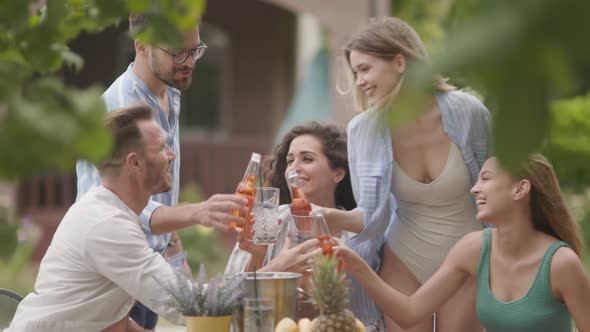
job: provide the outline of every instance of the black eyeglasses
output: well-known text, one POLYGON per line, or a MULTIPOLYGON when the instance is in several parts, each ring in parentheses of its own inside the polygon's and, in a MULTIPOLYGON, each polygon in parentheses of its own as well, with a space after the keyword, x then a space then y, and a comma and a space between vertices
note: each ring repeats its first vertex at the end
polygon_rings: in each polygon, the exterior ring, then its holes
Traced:
POLYGON ((194 63, 203 56, 207 48, 207 46, 201 41, 198 47, 188 50, 183 50, 179 52, 172 52, 163 48, 159 47, 158 48, 166 53, 172 57, 175 64, 180 64, 184 63, 189 56, 191 57, 194 63))

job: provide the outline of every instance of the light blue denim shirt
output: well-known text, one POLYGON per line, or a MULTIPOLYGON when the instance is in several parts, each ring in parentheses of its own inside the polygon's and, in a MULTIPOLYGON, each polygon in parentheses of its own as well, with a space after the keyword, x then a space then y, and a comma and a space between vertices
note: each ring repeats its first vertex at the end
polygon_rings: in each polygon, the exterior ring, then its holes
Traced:
MULTIPOLYGON (((180 156, 179 131, 180 91, 168 86, 168 94, 170 115, 163 109, 154 93, 150 89, 132 70, 133 63, 131 63, 125 72, 115 80, 109 88, 104 92, 103 97, 109 112, 120 108, 143 104, 149 106, 154 112, 154 117, 166 134, 168 144, 177 156, 170 169, 172 180, 172 189, 167 192, 153 195, 145 208, 140 215, 141 227, 145 234, 150 247, 160 253, 165 249, 170 240, 171 234, 154 235, 151 231, 150 222, 151 216, 155 209, 162 205, 173 206, 178 204, 179 192, 180 156)), ((82 160, 77 162, 76 168, 77 178, 77 201, 89 190, 101 184, 99 174, 94 165, 86 161, 82 160)))
MULTIPOLYGON (((381 112, 374 110, 367 110, 353 118, 347 128, 349 165, 353 191, 357 204, 357 209, 364 213, 364 229, 347 241, 347 245, 361 255, 376 272, 381 268, 382 252, 389 225, 395 220, 396 200, 391 190, 392 186, 393 153, 390 128, 386 126, 387 121, 381 112)), ((441 113, 444 130, 450 138, 459 148, 470 173, 472 185, 476 181, 479 171, 489 154, 492 122, 491 116, 486 107, 475 97, 460 90, 435 94, 438 106, 441 113)), ((352 277, 351 303, 353 312, 364 322, 368 322, 381 320, 381 313, 375 304, 357 282, 352 277)))

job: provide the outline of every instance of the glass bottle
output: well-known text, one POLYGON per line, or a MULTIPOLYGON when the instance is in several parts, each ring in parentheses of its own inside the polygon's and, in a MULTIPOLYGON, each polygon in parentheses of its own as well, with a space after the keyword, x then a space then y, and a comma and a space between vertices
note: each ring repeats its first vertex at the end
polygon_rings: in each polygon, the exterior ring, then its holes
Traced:
POLYGON ((312 210, 312 206, 305 196, 302 190, 297 173, 294 169, 288 171, 287 176, 287 181, 291 196, 291 202, 290 207, 292 215, 309 215, 312 210))
POLYGON ((233 215, 244 219, 240 223, 232 222, 231 224, 235 229, 241 231, 245 227, 247 222, 249 221, 256 195, 256 190, 257 178, 261 157, 260 153, 252 153, 252 155, 242 179, 238 184, 235 194, 239 195, 248 199, 248 212, 244 213, 240 211, 233 211, 233 215))

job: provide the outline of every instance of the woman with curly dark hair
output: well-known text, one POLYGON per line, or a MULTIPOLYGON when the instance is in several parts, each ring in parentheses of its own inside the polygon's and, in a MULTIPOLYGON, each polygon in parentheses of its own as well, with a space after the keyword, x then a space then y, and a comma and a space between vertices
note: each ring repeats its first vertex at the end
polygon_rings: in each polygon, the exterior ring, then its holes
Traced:
POLYGON ((345 133, 339 128, 333 125, 321 124, 317 122, 311 122, 306 124, 295 127, 286 134, 275 149, 273 158, 268 161, 264 176, 266 180, 266 185, 280 188, 280 204, 289 204, 291 199, 285 176, 287 169, 294 167, 297 171, 303 185, 302 189, 310 201, 317 205, 325 207, 338 207, 345 210, 352 210, 357 206, 353 197, 349 173, 348 172, 347 145, 345 133), (327 166, 331 172, 338 173, 335 189, 331 192, 332 186, 321 187, 321 182, 313 182, 327 179, 309 179, 310 174, 306 174, 307 164, 314 170, 318 167, 328 171, 327 166), (302 148, 315 147, 317 151, 291 151, 302 144, 302 148), (296 144, 292 147, 293 140, 296 144))
MULTIPOLYGON (((272 157, 264 163, 264 185, 280 188, 280 202, 279 213, 282 220, 282 228, 275 246, 255 246, 248 238, 247 232, 241 233, 227 265, 226 274, 233 274, 259 267, 259 271, 286 271, 302 273, 311 267, 309 257, 321 252, 318 247, 318 241, 313 239, 291 248, 288 244, 286 228, 291 217, 289 206, 291 197, 285 176, 289 170, 295 170, 298 175, 303 193, 314 206, 314 210, 324 210, 328 213, 334 210, 351 210, 357 207, 352 192, 348 165, 346 136, 343 130, 334 125, 311 122, 295 127, 286 133, 275 149, 272 157)), ((362 288, 358 287, 351 290, 350 299, 350 308, 360 320, 367 324, 367 331, 378 331, 379 327, 375 326, 373 317, 380 317, 380 313, 376 307, 360 308, 364 302, 355 300, 361 297, 362 288)), ((342 241, 346 241, 355 234, 346 230, 343 226, 335 222, 329 225, 331 233, 342 241)))
MULTIPOLYGON (((295 170, 298 175, 301 189, 311 203, 324 208, 329 208, 350 210, 356 207, 352 191, 348 169, 346 136, 343 130, 334 125, 315 122, 311 122, 296 126, 286 133, 281 141, 276 147, 273 155, 263 163, 263 185, 280 188, 280 201, 279 214, 282 221, 281 231, 276 244, 270 247, 255 245, 250 241, 248 231, 241 232, 226 269, 226 274, 232 274, 264 266, 265 270, 303 272, 310 266, 306 259, 300 262, 294 256, 300 253, 307 254, 309 250, 293 250, 292 257, 273 260, 283 249, 287 249, 291 245, 285 245, 287 234, 286 228, 291 218, 289 206, 291 202, 291 197, 285 176, 289 170, 295 170)), ((331 227, 332 235, 343 236, 349 234, 336 227, 331 227)))

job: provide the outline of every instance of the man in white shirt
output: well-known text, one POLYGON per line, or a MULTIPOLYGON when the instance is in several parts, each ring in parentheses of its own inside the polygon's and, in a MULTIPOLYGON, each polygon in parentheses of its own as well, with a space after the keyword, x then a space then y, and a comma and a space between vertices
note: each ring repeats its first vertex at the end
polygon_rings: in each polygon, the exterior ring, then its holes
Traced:
MULTIPOLYGON (((148 246, 145 235, 139 225, 139 215, 146 205, 151 195, 169 190, 171 185, 170 166, 176 155, 166 143, 166 138, 161 128, 153 118, 151 109, 146 106, 136 106, 109 113, 108 126, 114 136, 114 145, 112 155, 98 166, 103 185, 92 190, 70 208, 61 222, 41 263, 34 292, 26 296, 20 304, 11 325, 6 331, 126 331, 128 314, 136 298, 173 323, 182 324, 182 315, 165 304, 168 296, 162 286, 152 277, 171 282, 175 280, 174 270, 162 257, 148 246)), ((223 204, 217 212, 222 219, 224 215, 231 215, 231 210, 247 210, 247 201, 236 195, 225 195, 230 204, 223 204)))
MULTIPOLYGON (((176 231, 198 224, 217 227, 224 224, 207 216, 211 205, 224 203, 219 197, 214 195, 206 201, 178 206, 180 189, 180 135, 181 91, 188 89, 191 85, 193 73, 198 64, 197 60, 203 56, 207 47, 200 38, 199 30, 195 21, 195 26, 187 31, 182 31, 183 39, 179 44, 171 43, 148 44, 139 40, 134 40, 135 54, 134 60, 127 68, 108 88, 102 96, 108 111, 143 104, 148 105, 154 112, 154 118, 166 133, 167 143, 177 156, 169 168, 172 178, 170 190, 152 196, 140 215, 141 225, 149 245, 153 250, 162 254, 178 269, 189 268, 183 255, 183 247, 176 231)), ((77 180, 77 201, 92 189, 101 185, 100 175, 95 166, 88 161, 79 160, 76 166, 77 180)), ((136 303, 129 316, 140 326, 150 331, 156 324, 159 317, 140 303, 136 303)), ((129 32, 133 36, 149 28, 149 20, 145 15, 131 14, 129 18, 129 32)))

